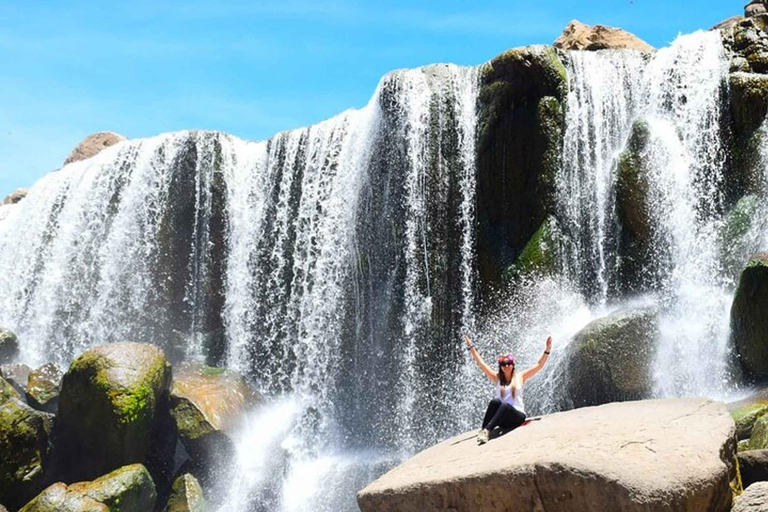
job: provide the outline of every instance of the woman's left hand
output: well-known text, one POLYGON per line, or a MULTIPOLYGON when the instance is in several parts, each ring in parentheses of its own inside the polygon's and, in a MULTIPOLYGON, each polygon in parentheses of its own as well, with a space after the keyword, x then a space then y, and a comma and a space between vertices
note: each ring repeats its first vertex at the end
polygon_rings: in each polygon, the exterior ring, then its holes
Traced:
POLYGON ((549 352, 551 351, 552 339, 552 338, 553 337, 549 336, 546 341, 546 351, 549 352))

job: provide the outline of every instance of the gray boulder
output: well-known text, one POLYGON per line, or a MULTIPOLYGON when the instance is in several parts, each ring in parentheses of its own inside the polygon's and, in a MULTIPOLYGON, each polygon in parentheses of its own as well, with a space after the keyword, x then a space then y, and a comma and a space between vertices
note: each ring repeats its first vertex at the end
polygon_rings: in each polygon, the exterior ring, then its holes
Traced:
POLYGON ((121 512, 145 512, 153 510, 156 499, 156 490, 150 474, 142 464, 133 464, 118 469, 93 481, 69 484, 59 483, 51 485, 22 508, 20 512, 84 512, 88 511, 121 512))
POLYGON ((752 0, 747 4, 745 5, 744 12, 745 17, 752 17, 764 14, 768 11, 765 4, 763 0, 752 0))
POLYGON ((764 512, 768 511, 768 482, 756 482, 746 488, 742 494, 736 498, 733 508, 730 510, 733 512, 764 512))
POLYGON ((741 274, 731 309, 731 334, 734 346, 743 372, 746 377, 754 381, 758 381, 768 378, 768 316, 764 313, 768 305, 768 253, 759 253, 752 256, 741 274))
POLYGON ((732 486, 738 488, 735 427, 724 404, 704 399, 689 398, 615 403, 549 415, 478 447, 471 432, 442 442, 418 454, 387 473, 358 493, 357 500, 362 512, 422 512, 426 510, 527 512, 533 510, 553 512, 610 511, 729 511, 732 501, 732 486))
POLYGON ((565 395, 569 398, 566 407, 579 407, 602 404, 614 401, 635 400, 649 397, 652 390, 652 374, 651 367, 654 357, 654 349, 658 335, 658 311, 652 307, 623 309, 593 321, 577 334, 566 349, 566 372, 565 395))
POLYGON ((54 414, 57 412, 63 374, 54 363, 49 363, 29 373, 26 391, 26 396, 28 404, 36 409, 54 414))
POLYGON ((168 392, 171 379, 171 368, 162 351, 156 346, 142 343, 120 342, 99 346, 84 353, 73 362, 63 379, 56 425, 59 467, 64 473, 59 477, 66 481, 80 480, 97 477, 122 466, 133 463, 148 463, 151 453, 158 448, 157 443, 167 443, 166 437, 159 430, 163 411, 167 411, 168 392))
POLYGON ((171 491, 165 510, 165 512, 203 512, 206 508, 206 503, 201 486, 195 477, 189 473, 185 473, 177 478, 174 482, 171 491))
POLYGON ((768 481, 768 450, 750 450, 738 453, 739 468, 742 480, 742 484, 745 488, 755 482, 762 481, 768 481))
POLYGON ((7 329, 0 328, 0 364, 5 364, 10 363, 18 356, 19 350, 17 337, 15 333, 7 329))
POLYGON ((25 395, 29 375, 32 370, 30 367, 22 363, 11 363, 9 364, 0 365, 0 377, 4 379, 14 387, 21 395, 25 395))

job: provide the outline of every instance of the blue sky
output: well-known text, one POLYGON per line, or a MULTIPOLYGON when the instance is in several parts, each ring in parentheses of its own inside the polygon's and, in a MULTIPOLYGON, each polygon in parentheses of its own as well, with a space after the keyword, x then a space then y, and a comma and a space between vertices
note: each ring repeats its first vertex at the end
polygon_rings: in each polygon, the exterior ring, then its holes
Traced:
POLYGON ((517 1, 457 1, 453 0, 364 2, 355 0, 305 1, 181 1, 86 2, 49 0, 0 0, 0 200, 15 188, 29 186, 46 173, 59 167, 72 148, 90 132, 109 130, 134 138, 189 128, 222 130, 247 139, 264 139, 281 130, 311 124, 367 102, 381 76, 390 70, 439 62, 476 65, 513 46, 552 42, 571 19, 623 27, 657 47, 666 45, 679 34, 705 28, 742 11, 745 1, 697 0, 517 1))

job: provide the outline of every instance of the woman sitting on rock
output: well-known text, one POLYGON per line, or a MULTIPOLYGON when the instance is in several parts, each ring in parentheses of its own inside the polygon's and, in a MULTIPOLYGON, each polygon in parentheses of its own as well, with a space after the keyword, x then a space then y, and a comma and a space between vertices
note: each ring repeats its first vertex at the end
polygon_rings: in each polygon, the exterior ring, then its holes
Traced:
POLYGON ((484 361, 473 344, 471 339, 468 335, 464 335, 464 339, 475 361, 482 370, 496 385, 496 398, 490 401, 482 424, 482 428, 477 436, 478 444, 485 444, 489 439, 489 435, 495 428, 499 428, 501 432, 507 432, 520 426, 526 419, 523 400, 523 384, 538 372, 546 362, 551 351, 552 337, 548 337, 546 341, 546 349, 537 363, 533 366, 521 372, 515 372, 515 358, 510 354, 499 356, 498 361, 498 371, 494 372, 484 361))

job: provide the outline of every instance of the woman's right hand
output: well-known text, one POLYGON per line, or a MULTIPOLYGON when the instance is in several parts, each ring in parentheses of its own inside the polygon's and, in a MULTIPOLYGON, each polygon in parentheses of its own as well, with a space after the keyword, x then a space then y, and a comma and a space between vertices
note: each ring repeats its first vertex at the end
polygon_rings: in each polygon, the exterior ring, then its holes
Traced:
POLYGON ((468 334, 464 334, 463 337, 464 340, 467 345, 467 346, 471 348, 473 345, 472 346, 472 341, 468 334))

